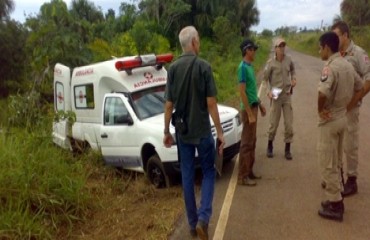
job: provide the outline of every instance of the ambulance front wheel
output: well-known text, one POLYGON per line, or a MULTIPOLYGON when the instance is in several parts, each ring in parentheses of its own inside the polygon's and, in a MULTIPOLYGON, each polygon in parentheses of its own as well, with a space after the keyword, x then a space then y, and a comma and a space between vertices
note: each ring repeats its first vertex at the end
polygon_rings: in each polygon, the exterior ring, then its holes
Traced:
POLYGON ((162 188, 167 187, 169 186, 169 182, 168 177, 165 172, 164 169, 163 165, 158 155, 154 153, 149 159, 147 165, 147 176, 150 182, 157 188, 162 188))

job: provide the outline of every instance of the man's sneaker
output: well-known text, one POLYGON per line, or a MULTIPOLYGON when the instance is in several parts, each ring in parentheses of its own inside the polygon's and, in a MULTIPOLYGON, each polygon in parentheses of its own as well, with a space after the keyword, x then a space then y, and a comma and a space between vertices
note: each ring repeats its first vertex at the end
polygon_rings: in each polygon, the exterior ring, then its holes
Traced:
POLYGON ((249 172, 251 173, 248 175, 249 178, 253 180, 259 179, 263 178, 259 175, 255 175, 253 172, 249 172))
POLYGON ((253 180, 248 177, 241 180, 238 180, 238 184, 240 185, 249 186, 256 186, 257 183, 253 180))
POLYGON ((208 224, 201 220, 199 220, 196 226, 196 232, 199 238, 199 239, 204 240, 208 240, 208 224))
POLYGON ((344 189, 341 196, 346 197, 356 194, 358 190, 357 187, 356 177, 350 176, 352 177, 349 177, 344 185, 344 189))
POLYGON ((337 202, 330 202, 322 204, 321 208, 319 209, 318 213, 321 217, 332 220, 341 221, 343 220, 344 205, 342 200, 337 202))

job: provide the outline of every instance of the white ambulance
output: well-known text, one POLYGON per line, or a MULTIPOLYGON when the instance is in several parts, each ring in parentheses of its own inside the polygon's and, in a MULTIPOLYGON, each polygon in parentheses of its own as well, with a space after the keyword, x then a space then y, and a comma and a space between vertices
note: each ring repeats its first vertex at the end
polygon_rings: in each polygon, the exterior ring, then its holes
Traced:
MULTIPOLYGON (((58 63, 54 69, 54 103, 55 111, 59 113, 75 113, 75 121, 71 122, 65 117, 57 118, 53 123, 53 142, 59 146, 74 151, 87 147, 100 151, 106 164, 131 170, 146 173, 150 182, 159 188, 169 186, 179 173, 180 169, 178 159, 176 145, 166 149, 163 143, 164 115, 164 94, 167 77, 167 73, 163 65, 172 61, 174 55, 170 54, 155 55, 146 55, 118 58, 73 69, 72 75, 70 68, 58 63)), ((239 150, 242 126, 238 111, 230 107, 220 105, 218 106, 226 143, 224 151, 224 160, 228 160, 234 157, 239 150)), ((174 135, 174 129, 171 125, 170 133, 174 135)), ((215 130, 212 126, 212 131, 215 137, 215 130)))

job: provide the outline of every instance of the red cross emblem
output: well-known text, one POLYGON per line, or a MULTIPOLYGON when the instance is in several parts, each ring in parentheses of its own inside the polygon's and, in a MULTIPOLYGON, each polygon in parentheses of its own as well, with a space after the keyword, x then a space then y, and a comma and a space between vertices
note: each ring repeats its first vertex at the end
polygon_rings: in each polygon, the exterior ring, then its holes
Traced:
POLYGON ((81 104, 82 104, 85 97, 80 89, 79 94, 79 99, 81 104))
POLYGON ((58 92, 57 97, 59 103, 62 103, 64 99, 64 98, 61 92, 58 92))

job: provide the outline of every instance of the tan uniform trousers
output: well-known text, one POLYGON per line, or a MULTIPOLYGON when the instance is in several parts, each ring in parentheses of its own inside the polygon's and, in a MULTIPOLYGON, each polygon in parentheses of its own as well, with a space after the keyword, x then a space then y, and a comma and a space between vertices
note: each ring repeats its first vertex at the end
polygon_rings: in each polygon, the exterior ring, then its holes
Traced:
POLYGON ((253 113, 256 117, 256 122, 251 124, 249 122, 248 116, 245 110, 242 110, 241 113, 243 124, 243 128, 241 138, 241 144, 239 154, 239 167, 238 180, 242 180, 248 177, 249 174, 252 170, 255 160, 255 155, 256 139, 257 141, 256 135, 257 125, 258 107, 253 107, 252 110, 253 113))
POLYGON ((279 123, 280 122, 281 112, 283 112, 285 131, 284 138, 284 142, 289 143, 291 143, 293 139, 293 112, 291 102, 291 95, 289 95, 285 93, 281 93, 281 94, 278 99, 274 100, 272 100, 272 104, 270 110, 270 126, 268 132, 268 140, 273 141, 275 137, 279 123))
POLYGON ((343 144, 346 125, 346 121, 345 117, 343 117, 338 119, 328 122, 319 126, 319 135, 317 148, 318 150, 318 156, 319 166, 322 178, 326 185, 325 190, 326 200, 333 201, 338 201, 342 200, 341 192, 343 191, 341 171, 342 164, 343 144))
POLYGON ((347 175, 350 176, 357 176, 358 174, 357 167, 358 169, 358 159, 359 137, 359 107, 357 107, 346 113, 347 127, 345 132, 344 151, 346 155, 347 171, 347 175))

